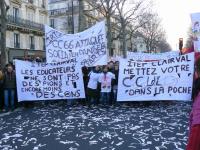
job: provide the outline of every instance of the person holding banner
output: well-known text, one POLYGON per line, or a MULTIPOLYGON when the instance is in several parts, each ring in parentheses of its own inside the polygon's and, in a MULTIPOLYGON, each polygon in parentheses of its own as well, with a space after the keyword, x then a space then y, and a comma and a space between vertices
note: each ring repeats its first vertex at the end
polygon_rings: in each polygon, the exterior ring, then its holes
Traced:
POLYGON ((113 79, 115 79, 115 75, 113 73, 109 72, 108 71, 108 67, 106 66, 104 66, 103 70, 103 74, 102 72, 99 78, 99 82, 101 83, 101 98, 100 98, 103 105, 104 103, 104 106, 107 102, 107 105, 110 101, 110 97, 112 85, 111 84, 113 79))
POLYGON ((117 100, 117 95, 118 87, 118 83, 119 69, 119 62, 115 62, 114 68, 114 72, 115 78, 113 81, 112 92, 113 90, 113 99, 112 104, 115 104, 117 100))
POLYGON ((10 64, 8 64, 6 68, 6 70, 3 76, 4 84, 3 86, 4 90, 4 107, 7 112, 9 108, 9 104, 10 105, 12 110, 14 110, 15 106, 14 104, 15 102, 15 97, 16 81, 16 75, 12 65, 10 64))
POLYGON ((99 66, 96 66, 96 67, 92 69, 92 70, 88 75, 89 79, 87 87, 87 101, 89 108, 91 105, 91 103, 97 104, 98 102, 99 95, 98 86, 99 74, 100 76, 99 71, 100 70, 99 66))
MULTIPOLYGON (((193 99, 194 101, 191 113, 190 114, 190 129, 188 142, 186 150, 200 150, 200 77, 199 77, 195 80, 193 90, 193 99)), ((196 70, 199 76, 200 72, 200 59, 198 59, 196 63, 196 70)))

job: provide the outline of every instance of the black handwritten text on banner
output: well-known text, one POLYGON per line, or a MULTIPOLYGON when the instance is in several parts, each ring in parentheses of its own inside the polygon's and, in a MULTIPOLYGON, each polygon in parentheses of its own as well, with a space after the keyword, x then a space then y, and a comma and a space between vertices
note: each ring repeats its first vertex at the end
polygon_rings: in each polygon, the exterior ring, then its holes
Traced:
POLYGON ((174 57, 175 57, 179 56, 179 52, 177 51, 169 51, 171 52, 159 53, 152 54, 150 53, 141 53, 137 52, 139 53, 133 52, 128 52, 127 54, 128 58, 132 59, 136 61, 156 60, 167 59, 174 57))
POLYGON ((80 62, 81 66, 88 66, 105 65, 107 62, 107 44, 105 26, 105 21, 101 21, 103 22, 98 23, 92 27, 82 32, 74 34, 65 34, 58 31, 47 26, 45 26, 46 51, 47 62, 49 63, 56 62, 61 62, 72 58, 76 58, 80 62))
POLYGON ((77 65, 75 65, 76 63, 75 59, 70 59, 72 60, 61 63, 54 63, 50 64, 42 63, 35 63, 16 60, 16 64, 17 86, 17 90, 19 102, 20 101, 44 100, 65 99, 73 99, 84 98, 85 96, 81 67, 77 65))
POLYGON ((117 97, 118 101, 135 101, 166 100, 191 100, 192 86, 193 81, 194 59, 194 52, 189 54, 180 56, 164 60, 148 62, 137 62, 132 59, 121 59, 120 61, 119 82, 118 93, 117 97))

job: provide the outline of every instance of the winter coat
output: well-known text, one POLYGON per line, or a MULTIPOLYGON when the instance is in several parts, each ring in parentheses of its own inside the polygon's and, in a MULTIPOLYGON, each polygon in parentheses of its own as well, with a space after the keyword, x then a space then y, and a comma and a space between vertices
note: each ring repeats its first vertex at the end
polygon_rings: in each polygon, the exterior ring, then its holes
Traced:
POLYGON ((200 125, 200 91, 199 93, 195 98, 195 100, 193 104, 192 110, 190 114, 190 130, 193 126, 198 125, 200 125))
POLYGON ((3 88, 6 89, 15 89, 16 87, 16 75, 14 71, 11 73, 5 72, 4 77, 4 83, 3 88))

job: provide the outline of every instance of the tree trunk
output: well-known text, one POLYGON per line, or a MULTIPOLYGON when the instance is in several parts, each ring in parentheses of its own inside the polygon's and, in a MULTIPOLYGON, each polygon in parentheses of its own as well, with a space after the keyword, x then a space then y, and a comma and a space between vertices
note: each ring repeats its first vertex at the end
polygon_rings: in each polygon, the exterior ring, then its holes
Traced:
POLYGON ((106 18, 107 22, 107 47, 109 52, 109 56, 112 56, 113 55, 112 48, 112 44, 111 37, 112 39, 111 30, 112 30, 111 27, 111 22, 110 18, 111 18, 109 14, 106 18))
POLYGON ((123 40, 122 44, 123 58, 126 58, 127 56, 127 52, 126 39, 126 28, 124 19, 121 19, 122 33, 122 38, 123 36, 122 42, 123 40))
POLYGON ((6 49, 6 35, 7 23, 6 8, 4 0, 0 0, 1 17, 1 37, 0 42, 1 40, 0 44, 1 42, 0 46, 1 54, 1 66, 4 67, 5 67, 5 66, 8 62, 8 53, 6 49))
POLYGON ((78 28, 79 32, 80 32, 85 30, 86 26, 86 22, 84 14, 84 5, 83 0, 79 0, 79 30, 78 28))

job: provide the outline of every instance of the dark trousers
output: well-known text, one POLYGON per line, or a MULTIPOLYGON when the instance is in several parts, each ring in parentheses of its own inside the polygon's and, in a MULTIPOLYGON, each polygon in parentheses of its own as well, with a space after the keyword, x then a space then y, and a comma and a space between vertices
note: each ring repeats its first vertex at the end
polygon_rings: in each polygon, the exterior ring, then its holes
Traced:
POLYGON ((5 89, 4 92, 4 106, 7 111, 9 108, 9 107, 13 109, 15 106, 15 89, 5 89))
POLYGON ((110 101, 110 91, 109 93, 105 92, 101 92, 101 103, 104 104, 104 105, 109 103, 110 101))

